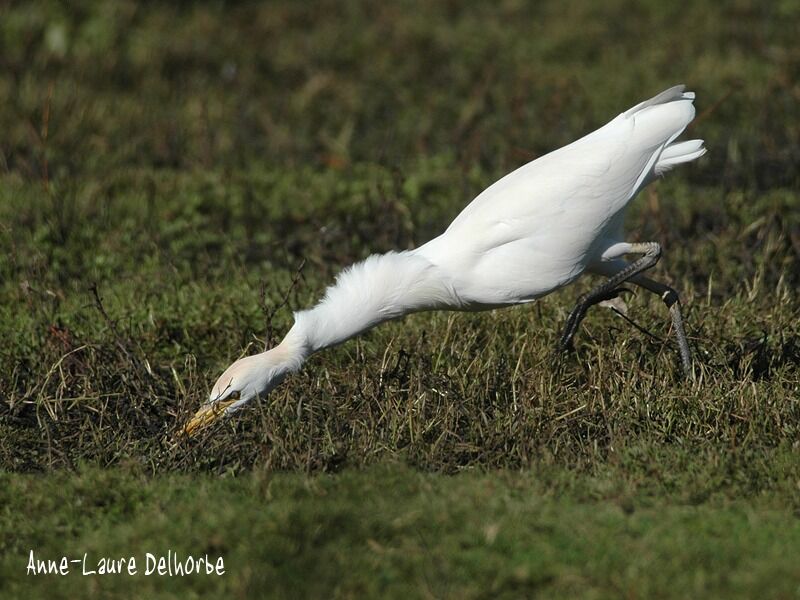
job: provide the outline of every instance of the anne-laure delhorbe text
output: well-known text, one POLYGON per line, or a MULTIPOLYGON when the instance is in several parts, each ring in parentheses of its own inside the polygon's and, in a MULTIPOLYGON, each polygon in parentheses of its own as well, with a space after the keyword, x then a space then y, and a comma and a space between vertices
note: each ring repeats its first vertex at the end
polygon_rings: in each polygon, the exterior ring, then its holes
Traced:
POLYGON ((67 556, 47 557, 38 555, 32 548, 29 553, 26 569, 26 575, 50 575, 65 576, 73 574, 84 576, 107 576, 105 575, 178 577, 191 576, 221 576, 225 574, 224 557, 211 557, 207 554, 195 556, 188 554, 181 554, 170 549, 165 552, 145 552, 139 555, 119 556, 94 556, 86 552, 76 556, 67 556))

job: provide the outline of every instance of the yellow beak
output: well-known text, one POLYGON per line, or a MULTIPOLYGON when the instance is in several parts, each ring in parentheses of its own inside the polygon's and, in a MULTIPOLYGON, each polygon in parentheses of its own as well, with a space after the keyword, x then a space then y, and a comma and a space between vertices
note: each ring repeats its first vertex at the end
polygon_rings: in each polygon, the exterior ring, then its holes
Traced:
POLYGON ((218 401, 206 405, 200 408, 196 413, 187 423, 184 427, 183 431, 186 435, 191 436, 195 435, 198 431, 203 430, 223 416, 227 407, 235 403, 235 399, 230 400, 218 401))

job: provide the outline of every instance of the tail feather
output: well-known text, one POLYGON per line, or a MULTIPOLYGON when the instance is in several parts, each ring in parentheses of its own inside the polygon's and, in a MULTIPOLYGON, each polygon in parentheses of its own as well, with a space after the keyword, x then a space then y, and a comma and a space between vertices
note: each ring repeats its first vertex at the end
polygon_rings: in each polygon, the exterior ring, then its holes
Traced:
POLYGON ((655 166, 655 173, 658 177, 680 163, 690 162, 705 154, 706 150, 703 146, 703 140, 697 139, 673 143, 667 146, 661 153, 655 166))
POLYGON ((702 140, 695 140, 675 142, 696 115, 693 103, 695 93, 685 91, 685 86, 677 85, 664 91, 654 97, 635 106, 623 113, 620 118, 631 121, 636 139, 636 147, 644 151, 653 150, 653 154, 634 185, 633 194, 656 177, 663 174, 679 164, 692 161, 706 153, 702 140))
POLYGON ((640 103, 625 111, 624 115, 627 117, 631 116, 641 111, 646 108, 663 104, 678 100, 694 100, 695 96, 695 92, 685 92, 685 85, 681 84, 670 88, 658 94, 654 97, 640 103))

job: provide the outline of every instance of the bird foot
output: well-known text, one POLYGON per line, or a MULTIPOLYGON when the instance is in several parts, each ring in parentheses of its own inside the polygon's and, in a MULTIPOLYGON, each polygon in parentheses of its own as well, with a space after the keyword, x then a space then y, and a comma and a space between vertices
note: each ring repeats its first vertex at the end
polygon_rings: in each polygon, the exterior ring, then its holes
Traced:
POLYGON ((550 357, 551 368, 555 371, 560 371, 564 364, 564 359, 575 351, 571 338, 567 340, 560 340, 550 357))

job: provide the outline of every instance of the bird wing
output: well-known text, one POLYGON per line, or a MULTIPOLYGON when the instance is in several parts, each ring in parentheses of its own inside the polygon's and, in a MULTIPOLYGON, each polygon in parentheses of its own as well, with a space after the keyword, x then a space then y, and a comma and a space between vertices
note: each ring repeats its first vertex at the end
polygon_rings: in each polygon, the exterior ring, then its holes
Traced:
POLYGON ((567 284, 581 274, 588 264, 600 259, 604 250, 619 240, 625 207, 644 185, 664 169, 699 156, 704 150, 696 143, 684 142, 665 154, 663 166, 658 161, 664 151, 692 120, 694 95, 678 85, 624 112, 604 126, 571 144, 526 164, 493 184, 473 200, 456 218, 445 232, 416 250, 447 274, 465 305, 497 305, 528 301, 567 284))
POLYGON ((566 242, 573 240, 579 247, 590 243, 651 178, 661 153, 685 128, 694 116, 693 93, 684 92, 684 86, 676 86, 626 111, 599 129, 568 145, 526 164, 493 184, 473 200, 453 221, 443 236, 468 244, 476 252, 484 252, 520 239, 540 236, 553 246, 561 234, 566 242))

